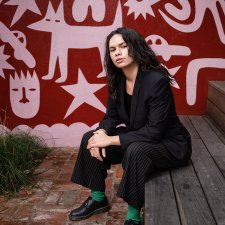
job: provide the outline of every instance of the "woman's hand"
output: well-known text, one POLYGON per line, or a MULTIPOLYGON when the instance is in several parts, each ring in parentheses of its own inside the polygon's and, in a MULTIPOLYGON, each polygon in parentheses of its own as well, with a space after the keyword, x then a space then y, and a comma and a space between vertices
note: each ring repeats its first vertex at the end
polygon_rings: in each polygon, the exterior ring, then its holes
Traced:
POLYGON ((105 157, 106 157, 106 153, 105 148, 103 148, 100 150, 99 148, 95 147, 91 148, 90 147, 90 152, 91 156, 96 158, 97 159, 101 161, 103 161, 102 156, 105 157), (101 157, 100 151, 102 151, 102 155, 101 157))
POLYGON ((87 147, 88 149, 95 148, 104 148, 110 145, 111 145, 111 137, 107 135, 104 131, 100 130, 96 130, 98 131, 95 131, 93 136, 89 139, 87 147))

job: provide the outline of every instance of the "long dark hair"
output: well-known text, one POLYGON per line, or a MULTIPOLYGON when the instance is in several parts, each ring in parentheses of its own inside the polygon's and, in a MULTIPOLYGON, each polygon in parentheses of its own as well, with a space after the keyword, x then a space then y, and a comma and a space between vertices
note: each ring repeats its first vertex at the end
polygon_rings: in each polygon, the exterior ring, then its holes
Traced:
POLYGON ((139 68, 143 71, 148 71, 152 69, 153 68, 161 71, 164 75, 169 77, 169 78, 171 82, 171 76, 165 67, 161 65, 161 64, 157 59, 155 54, 151 48, 148 45, 145 40, 143 36, 142 36, 136 31, 132 29, 124 27, 122 27, 113 31, 107 36, 105 46, 105 52, 104 65, 106 70, 108 83, 109 95, 113 100, 113 101, 117 101, 117 95, 116 88, 117 80, 120 75, 122 75, 122 70, 116 67, 113 63, 110 57, 109 46, 109 42, 112 37, 116 34, 121 34, 123 39, 126 43, 128 46, 128 52, 129 54, 139 66, 139 68))

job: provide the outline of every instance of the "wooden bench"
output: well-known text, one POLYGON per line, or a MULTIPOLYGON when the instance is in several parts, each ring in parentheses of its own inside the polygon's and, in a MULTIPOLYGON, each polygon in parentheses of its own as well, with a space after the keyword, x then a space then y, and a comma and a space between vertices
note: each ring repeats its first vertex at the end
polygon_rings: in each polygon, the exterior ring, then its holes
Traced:
POLYGON ((145 225, 225 225, 225 136, 215 125, 209 118, 198 116, 181 116, 180 119, 189 131, 192 137, 192 145, 193 151, 192 158, 189 165, 178 169, 173 169, 169 171, 164 171, 157 174, 145 184, 145 225))

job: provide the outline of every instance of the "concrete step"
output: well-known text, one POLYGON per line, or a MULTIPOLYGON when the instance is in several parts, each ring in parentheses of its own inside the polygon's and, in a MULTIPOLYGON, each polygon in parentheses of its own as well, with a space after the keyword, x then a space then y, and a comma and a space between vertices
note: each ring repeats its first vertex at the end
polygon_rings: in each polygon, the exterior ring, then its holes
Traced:
POLYGON ((208 86, 208 90, 207 109, 207 113, 217 124, 225 133, 225 81, 210 81, 208 86))

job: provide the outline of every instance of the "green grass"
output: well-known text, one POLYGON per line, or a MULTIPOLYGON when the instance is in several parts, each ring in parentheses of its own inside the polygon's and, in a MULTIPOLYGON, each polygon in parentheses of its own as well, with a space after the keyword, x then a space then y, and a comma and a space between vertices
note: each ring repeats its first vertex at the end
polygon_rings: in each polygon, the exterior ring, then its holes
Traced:
POLYGON ((14 133, 6 132, 0 136, 0 194, 12 194, 18 192, 21 187, 25 186, 32 185, 35 177, 33 173, 35 168, 43 159, 49 152, 50 150, 46 145, 42 139, 36 136, 30 135, 29 133, 19 132, 15 134, 14 133))

